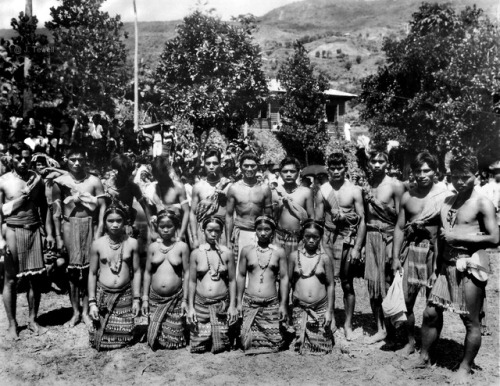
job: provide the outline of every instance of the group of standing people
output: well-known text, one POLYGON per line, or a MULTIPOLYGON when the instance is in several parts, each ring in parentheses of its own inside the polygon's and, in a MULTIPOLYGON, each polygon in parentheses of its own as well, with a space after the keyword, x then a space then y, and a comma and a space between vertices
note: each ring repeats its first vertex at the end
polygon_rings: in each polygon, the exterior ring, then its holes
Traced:
POLYGON ((7 247, 3 296, 9 324, 9 337, 17 338, 15 277, 26 276, 30 284, 28 295, 30 314, 28 328, 36 333, 44 333, 36 321, 40 296, 37 284, 42 272, 67 271, 73 315, 67 326, 74 326, 82 320, 89 328, 91 345, 99 350, 118 348, 135 341, 135 324, 147 322, 147 343, 153 348, 181 348, 189 342, 192 353, 225 351, 238 346, 248 353, 275 352, 290 344, 297 352, 331 353, 336 329, 334 286, 337 279, 341 282, 345 315, 343 331, 347 340, 355 339, 353 320, 356 297, 352 279, 365 278, 377 330, 366 342, 370 344, 394 337, 394 330, 382 313, 382 302, 395 275, 401 275, 407 312, 405 355, 415 352, 413 308, 419 292, 426 291, 427 301, 422 328, 422 347, 416 367, 431 364, 430 349, 442 329, 444 309, 460 314, 466 328, 465 353, 456 376, 462 379, 468 377, 481 342, 480 319, 486 283, 476 277, 478 266, 473 257, 499 245, 499 231, 493 203, 474 189, 478 161, 473 157, 457 157, 450 162, 451 179, 457 193, 444 189, 433 180, 439 166, 436 157, 426 152, 418 154, 411 166, 417 184, 409 190, 399 181, 387 175, 388 155, 376 150, 369 155, 370 176, 363 187, 346 180, 347 162, 344 153, 333 153, 327 157, 327 180, 312 189, 300 183, 300 164, 294 157, 287 157, 279 164, 279 184, 268 184, 256 178, 260 159, 250 151, 239 156, 240 180, 234 181, 221 175, 221 151, 207 148, 203 154, 205 176, 192 189, 190 203, 183 184, 172 177, 169 157, 159 156, 152 161, 151 173, 156 181, 144 191, 131 180, 133 165, 124 154, 112 158, 113 174, 105 182, 87 172, 85 151, 74 147, 67 153, 68 171, 52 168, 53 178, 46 179, 28 167, 32 160, 29 148, 11 149, 11 170, 0 178, 0 218, 7 226, 0 238, 0 248, 7 247), (134 199, 141 205, 148 223, 147 234, 136 239, 134 199))

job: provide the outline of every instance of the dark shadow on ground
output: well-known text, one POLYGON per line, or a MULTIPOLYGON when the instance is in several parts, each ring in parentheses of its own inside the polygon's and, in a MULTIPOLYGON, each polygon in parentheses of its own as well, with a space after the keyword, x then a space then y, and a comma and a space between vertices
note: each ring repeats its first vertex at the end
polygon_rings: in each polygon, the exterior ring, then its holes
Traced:
POLYGON ((71 319, 73 312, 71 307, 60 307, 62 308, 52 310, 44 314, 40 315, 37 319, 38 323, 43 326, 47 327, 48 326, 56 326, 63 325, 71 319))

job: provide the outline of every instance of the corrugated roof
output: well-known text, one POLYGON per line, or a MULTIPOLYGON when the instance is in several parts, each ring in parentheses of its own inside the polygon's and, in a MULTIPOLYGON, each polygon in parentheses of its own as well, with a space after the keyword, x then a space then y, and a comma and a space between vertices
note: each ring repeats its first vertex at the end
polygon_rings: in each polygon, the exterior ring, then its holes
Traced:
MULTIPOLYGON (((326 95, 342 97, 350 98, 354 98, 358 96, 359 95, 349 93, 334 89, 329 89, 324 91, 326 95)), ((277 79, 273 78, 268 81, 268 88, 270 92, 285 92, 285 90, 277 79)))

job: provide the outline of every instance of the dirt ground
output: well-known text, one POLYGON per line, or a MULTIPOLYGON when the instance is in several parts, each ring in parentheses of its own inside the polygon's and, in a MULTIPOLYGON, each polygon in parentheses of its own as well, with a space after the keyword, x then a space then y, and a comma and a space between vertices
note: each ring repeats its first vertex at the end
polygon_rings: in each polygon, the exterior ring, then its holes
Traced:
MULTIPOLYGON (((26 328, 28 308, 24 293, 18 296, 18 319, 21 329, 20 340, 12 343, 6 342, 5 333, 7 325, 4 310, 0 311, 0 385, 13 385, 27 384, 46 385, 105 385, 206 384, 221 384, 324 385, 331 384, 354 385, 398 385, 445 384, 460 360, 463 350, 464 328, 459 316, 446 312, 444 329, 436 350, 437 361, 433 368, 407 371, 403 369, 408 362, 382 343, 370 347, 363 343, 364 335, 373 334, 374 326, 369 306, 366 285, 360 280, 355 283, 357 297, 356 312, 354 322, 359 339, 348 343, 336 332, 336 343, 333 353, 326 356, 301 356, 289 351, 257 356, 245 356, 240 350, 216 355, 211 354, 191 355, 186 348, 175 351, 151 351, 145 343, 139 343, 131 347, 110 352, 97 352, 89 347, 87 330, 82 323, 71 330, 62 326, 71 316, 70 304, 67 295, 43 294, 40 310, 40 324, 50 328, 44 336, 34 336, 26 328)), ((499 259, 493 259, 492 266, 494 273, 487 286, 487 322, 492 335, 483 337, 483 343, 476 360, 473 382, 478 385, 499 385, 499 259)), ((342 326, 343 317, 341 288, 336 285, 336 315, 337 325, 342 326)), ((419 296, 416 309, 417 326, 421 325, 424 297, 419 296)), ((399 349, 404 344, 400 338, 399 349)))

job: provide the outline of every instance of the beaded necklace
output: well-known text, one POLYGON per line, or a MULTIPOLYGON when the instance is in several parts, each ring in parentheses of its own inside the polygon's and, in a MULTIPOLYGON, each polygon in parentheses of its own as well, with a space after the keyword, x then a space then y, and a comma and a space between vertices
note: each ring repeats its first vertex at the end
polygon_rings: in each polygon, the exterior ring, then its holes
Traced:
POLYGON ((108 259, 108 265, 110 269, 113 274, 118 275, 120 272, 123 261, 123 251, 124 237, 122 236, 119 241, 120 242, 116 243, 112 240, 111 239, 109 235, 106 235, 107 237, 108 244, 110 248, 111 249, 115 251, 119 249, 118 258, 119 259, 113 258, 108 259))
POLYGON ((260 282, 262 285, 264 278, 264 274, 269 265, 273 255, 273 249, 269 247, 265 248, 261 248, 260 246, 257 246, 256 251, 257 256, 258 264, 262 271, 260 275, 260 282), (271 250, 271 252, 268 259, 266 264, 264 265, 261 264, 260 255, 260 253, 263 253, 268 251, 271 250))
POLYGON ((159 245, 159 249, 161 253, 166 254, 171 251, 174 247, 176 245, 177 241, 175 241, 172 245, 168 246, 164 249, 162 248, 163 242, 161 241, 157 241, 159 245))
POLYGON ((210 260, 208 254, 208 250, 204 248, 206 258, 211 280, 214 281, 219 281, 220 279, 220 268, 223 263, 221 255, 218 249, 216 248, 215 250, 218 256, 218 262, 217 267, 214 271, 212 265, 210 264, 210 260))
POLYGON ((300 277, 305 279, 308 278, 312 277, 315 273, 321 259, 321 251, 312 255, 309 255, 309 257, 313 258, 314 256, 318 256, 317 260, 310 273, 305 275, 302 266, 300 257, 301 253, 299 249, 297 259, 300 276, 300 277))

